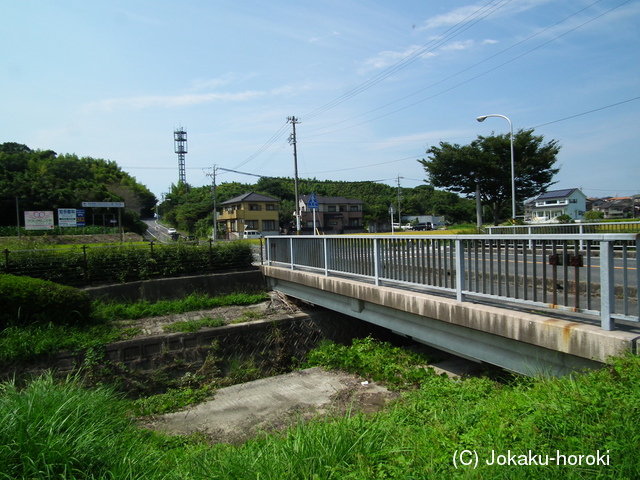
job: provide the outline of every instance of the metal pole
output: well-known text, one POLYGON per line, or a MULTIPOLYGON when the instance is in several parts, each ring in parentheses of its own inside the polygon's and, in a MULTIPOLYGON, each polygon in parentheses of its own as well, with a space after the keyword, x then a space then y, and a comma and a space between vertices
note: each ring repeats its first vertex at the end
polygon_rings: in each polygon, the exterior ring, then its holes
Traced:
POLYGON ((512 220, 516 220, 516 200, 515 177, 514 155, 513 134, 513 128, 512 123, 509 118, 503 115, 497 114, 490 114, 477 117, 477 122, 483 122, 486 118, 491 117, 499 117, 507 120, 510 126, 510 150, 511 172, 511 179, 512 201, 512 220))
POLYGON ((19 199, 16 195, 16 211, 17 221, 18 239, 22 238, 21 237, 20 217, 19 206, 19 199))
POLYGON ((476 194, 475 192, 476 204, 477 226, 478 233, 481 233, 483 225, 482 220, 482 215, 481 194, 480 187, 478 179, 476 177, 476 194))
POLYGON ((297 146, 295 126, 299 122, 295 115, 287 118, 288 121, 291 122, 293 128, 293 132, 291 137, 291 141, 293 145, 294 151, 294 179, 295 201, 296 232, 299 236, 300 232, 300 212, 299 208, 298 185, 298 177, 297 154, 297 146))
POLYGON ((217 168, 214 164, 213 171, 213 240, 216 241, 217 239, 217 214, 216 191, 216 172, 217 168))

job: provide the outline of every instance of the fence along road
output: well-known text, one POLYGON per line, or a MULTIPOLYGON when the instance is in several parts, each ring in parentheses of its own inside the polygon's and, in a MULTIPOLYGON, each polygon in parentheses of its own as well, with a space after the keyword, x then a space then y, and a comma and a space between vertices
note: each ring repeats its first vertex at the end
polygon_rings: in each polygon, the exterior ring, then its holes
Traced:
POLYGON ((399 236, 338 235, 334 236, 288 236, 266 237, 266 261, 268 265, 321 272, 325 275, 348 276, 354 280, 401 288, 418 288, 422 291, 455 295, 458 301, 485 299, 497 302, 522 304, 578 312, 586 320, 600 319, 601 329, 614 330, 616 321, 639 323, 638 289, 640 260, 636 254, 640 243, 640 234, 630 233, 611 234, 466 235, 460 236, 405 235, 399 236))

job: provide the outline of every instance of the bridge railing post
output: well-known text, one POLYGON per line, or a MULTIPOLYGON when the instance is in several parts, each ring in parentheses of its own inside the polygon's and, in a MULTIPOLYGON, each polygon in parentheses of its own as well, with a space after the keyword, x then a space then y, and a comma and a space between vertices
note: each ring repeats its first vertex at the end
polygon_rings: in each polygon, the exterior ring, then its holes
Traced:
POLYGON ((380 267, 381 263, 379 243, 379 239, 373 239, 373 247, 374 269, 374 282, 376 286, 380 286, 380 267))
POLYGON ((613 330, 615 327, 615 322, 611 315, 614 309, 615 296, 614 271, 614 259, 612 242, 604 240, 600 242, 600 264, 601 312, 601 328, 604 330, 613 330))
POLYGON ((323 239, 324 259, 324 272, 325 276, 329 276, 329 258, 330 260, 329 251, 329 239, 325 238, 323 239))
POLYGON ((291 238, 289 239, 290 251, 290 269, 293 270, 294 268, 294 247, 293 238, 291 238))
POLYGON ((464 280, 465 276, 464 265, 464 252, 463 241, 460 239, 455 239, 455 280, 456 300, 459 302, 465 302, 465 296, 463 293, 464 280))

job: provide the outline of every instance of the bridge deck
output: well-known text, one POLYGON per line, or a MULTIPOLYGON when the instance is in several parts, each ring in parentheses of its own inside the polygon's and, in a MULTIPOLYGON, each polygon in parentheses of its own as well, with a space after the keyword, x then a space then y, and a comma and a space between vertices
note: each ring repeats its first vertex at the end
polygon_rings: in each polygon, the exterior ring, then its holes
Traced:
POLYGON ((398 286, 376 285, 351 278, 328 276, 313 272, 263 265, 261 270, 273 288, 286 294, 379 325, 427 344, 474 360, 486 362, 525 374, 547 373, 561 375, 573 370, 588 367, 595 367, 606 361, 609 356, 635 351, 640 335, 638 324, 617 324, 617 330, 603 330, 595 320, 587 321, 572 314, 555 310, 544 311, 521 305, 496 304, 487 299, 461 302, 444 294, 427 293, 416 288, 402 288, 398 286))

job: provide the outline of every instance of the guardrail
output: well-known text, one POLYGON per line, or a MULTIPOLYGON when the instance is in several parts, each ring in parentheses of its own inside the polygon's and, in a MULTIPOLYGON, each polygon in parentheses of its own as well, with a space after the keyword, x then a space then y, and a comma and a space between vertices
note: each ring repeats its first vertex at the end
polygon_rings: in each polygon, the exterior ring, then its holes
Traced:
POLYGON ((601 328, 613 331, 616 320, 639 322, 638 285, 640 281, 640 258, 636 255, 640 242, 639 234, 591 234, 583 235, 485 235, 439 236, 424 235, 408 236, 282 236, 266 238, 266 261, 268 265, 321 272, 325 275, 346 275, 360 281, 372 282, 376 285, 419 287, 426 290, 454 293, 458 301, 465 301, 468 296, 578 312, 600 318, 601 328), (619 249, 614 257, 614 243, 619 249))
POLYGON ((624 233, 640 233, 640 222, 636 221, 634 222, 609 222, 587 223, 570 223, 566 224, 556 223, 535 224, 503 226, 486 226, 485 229, 489 235, 495 235, 514 234, 523 235, 542 234, 546 235, 550 234, 554 235, 563 234, 578 234, 582 235, 587 234, 624 233))

